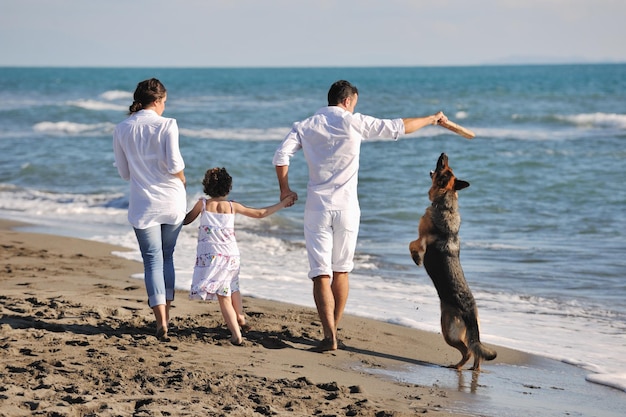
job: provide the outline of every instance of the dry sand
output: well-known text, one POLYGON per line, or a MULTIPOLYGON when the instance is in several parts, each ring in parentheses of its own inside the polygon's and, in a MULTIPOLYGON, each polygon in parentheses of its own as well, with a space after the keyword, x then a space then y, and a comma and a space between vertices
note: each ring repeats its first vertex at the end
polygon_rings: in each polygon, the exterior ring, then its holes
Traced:
MULTIPOLYGON (((172 313, 171 342, 159 342, 154 336, 155 326, 142 281, 129 277, 143 270, 141 264, 111 255, 122 248, 84 240, 11 230, 11 222, 0 221, 0 416, 291 416, 410 416, 418 414, 441 416, 478 415, 456 405, 468 404, 467 391, 475 392, 478 386, 489 395, 499 390, 480 384, 470 370, 459 372, 441 367, 457 362, 459 353, 445 344, 441 335, 346 315, 340 333, 347 347, 331 353, 314 353, 309 350, 321 337, 321 328, 314 309, 247 297, 243 300, 252 330, 246 334, 244 346, 231 346, 217 303, 189 301, 186 292, 178 292, 172 313), (433 380, 418 384, 401 382, 385 376, 385 372, 408 367, 423 369, 425 375, 433 375, 433 380), (458 386, 444 386, 436 381, 453 378, 458 386)), ((497 346, 498 358, 487 366, 486 374, 497 372, 498 365, 523 368, 537 358, 497 346)))

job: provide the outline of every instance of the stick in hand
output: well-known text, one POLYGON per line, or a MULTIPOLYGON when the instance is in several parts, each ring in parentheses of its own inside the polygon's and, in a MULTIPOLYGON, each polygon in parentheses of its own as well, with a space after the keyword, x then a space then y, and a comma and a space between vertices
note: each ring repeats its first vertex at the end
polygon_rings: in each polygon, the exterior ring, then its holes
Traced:
POLYGON ((450 130, 455 133, 460 135, 468 139, 472 139, 475 137, 475 133, 472 131, 449 120, 446 122, 441 122, 438 124, 450 130))

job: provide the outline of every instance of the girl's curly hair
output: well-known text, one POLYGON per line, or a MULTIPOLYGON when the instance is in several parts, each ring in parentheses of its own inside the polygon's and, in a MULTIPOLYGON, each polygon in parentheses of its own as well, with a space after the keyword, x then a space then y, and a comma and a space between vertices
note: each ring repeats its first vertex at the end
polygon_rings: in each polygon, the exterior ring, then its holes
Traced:
POLYGON ((212 168, 206 171, 205 176, 202 182, 204 193, 212 197, 223 197, 229 194, 232 188, 232 177, 228 173, 225 168, 219 168, 212 168))

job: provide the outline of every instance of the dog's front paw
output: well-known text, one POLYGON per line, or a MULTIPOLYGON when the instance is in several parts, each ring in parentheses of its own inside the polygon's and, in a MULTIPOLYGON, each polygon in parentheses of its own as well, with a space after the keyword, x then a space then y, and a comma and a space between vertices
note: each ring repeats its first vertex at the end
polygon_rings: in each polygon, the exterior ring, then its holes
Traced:
POLYGON ((418 238, 418 240, 413 241, 409 244, 409 248, 411 255, 412 258, 416 265, 419 266, 422 264, 422 254, 420 250, 421 244, 421 243, 418 238))
POLYGON ((420 252, 411 252, 411 256, 413 260, 417 266, 421 266, 422 262, 422 259, 419 253, 420 252))

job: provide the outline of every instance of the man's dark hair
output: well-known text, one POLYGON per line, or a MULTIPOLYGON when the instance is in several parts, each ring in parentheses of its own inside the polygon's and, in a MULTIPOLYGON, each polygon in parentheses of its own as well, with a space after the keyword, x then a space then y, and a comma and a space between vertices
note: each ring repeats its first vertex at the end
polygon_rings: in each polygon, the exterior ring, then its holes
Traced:
POLYGON ((355 94, 358 94, 358 90, 356 86, 345 80, 339 80, 332 84, 328 92, 328 106, 335 106, 341 103, 347 98, 351 97, 355 94))

